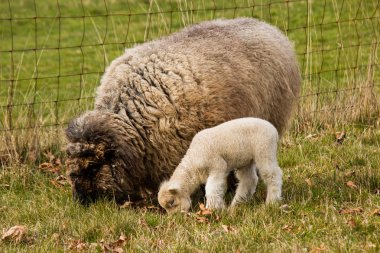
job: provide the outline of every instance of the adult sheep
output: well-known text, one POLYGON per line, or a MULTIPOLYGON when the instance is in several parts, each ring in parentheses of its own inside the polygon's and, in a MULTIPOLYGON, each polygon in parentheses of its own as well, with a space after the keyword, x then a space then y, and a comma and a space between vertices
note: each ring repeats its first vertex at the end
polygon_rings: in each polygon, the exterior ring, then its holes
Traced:
POLYGON ((258 117, 269 121, 282 133, 291 115, 292 108, 298 97, 301 81, 293 46, 279 30, 269 24, 250 18, 240 18, 229 20, 218 20, 201 23, 184 29, 169 36, 128 49, 107 68, 97 91, 94 110, 85 113, 71 122, 66 131, 68 140, 69 172, 73 187, 73 196, 82 203, 87 203, 101 197, 114 198, 118 204, 126 200, 139 198, 158 191, 159 184, 165 179, 169 178, 185 153, 194 135, 199 131, 232 119, 244 117, 258 117))

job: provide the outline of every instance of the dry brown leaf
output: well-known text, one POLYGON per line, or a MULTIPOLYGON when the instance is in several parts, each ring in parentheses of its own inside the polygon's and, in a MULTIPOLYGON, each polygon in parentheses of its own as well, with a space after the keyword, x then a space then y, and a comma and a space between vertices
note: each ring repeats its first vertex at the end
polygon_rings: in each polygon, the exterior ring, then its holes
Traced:
POLYGON ((121 247, 126 245, 127 241, 127 237, 122 233, 119 238, 119 239, 111 243, 112 246, 117 247, 121 247))
POLYGON ((222 224, 222 226, 223 230, 227 233, 232 233, 230 232, 236 233, 237 231, 234 227, 227 225, 222 224))
POLYGON ((4 232, 1 238, 1 240, 6 241, 13 241, 17 243, 26 240, 27 229, 25 226, 21 225, 17 225, 12 227, 11 228, 4 232))
POLYGON ((376 209, 370 213, 372 214, 370 215, 375 215, 380 216, 380 209, 376 209))
POLYGON ((323 243, 318 247, 313 248, 308 252, 311 253, 317 253, 322 252, 327 250, 325 245, 323 243))
POLYGON ((202 215, 207 216, 212 214, 213 213, 212 210, 205 208, 204 204, 200 203, 199 205, 200 211, 199 211, 195 214, 200 215, 202 215))
POLYGON ((50 182, 55 186, 58 188, 62 188, 63 187, 71 184, 69 180, 64 176, 62 175, 57 176, 54 180, 53 178, 50 182))
POLYGON ((89 248, 88 244, 85 244, 87 243, 80 241, 82 240, 76 240, 73 239, 69 240, 68 246, 67 246, 69 250, 72 250, 78 252, 84 251, 88 249, 89 248))
POLYGON ((135 202, 127 201, 125 202, 120 206, 118 207, 122 209, 127 209, 132 207, 134 203, 135 202))
POLYGON ((291 211, 291 207, 289 205, 285 204, 280 206, 280 210, 286 213, 289 213, 291 211))
POLYGON ((345 173, 344 172, 344 176, 349 177, 354 175, 357 173, 354 171, 349 171, 345 173))
POLYGON ((336 132, 336 141, 338 144, 342 144, 346 137, 346 132, 344 131, 340 132, 336 132))
POLYGON ((157 206, 153 205, 150 205, 146 207, 148 210, 159 210, 161 209, 157 206))
POLYGON ((353 189, 357 189, 358 188, 356 184, 352 181, 348 181, 346 184, 347 186, 353 189))
POLYGON ((347 221, 346 223, 351 227, 354 228, 357 226, 356 221, 352 218, 354 217, 350 217, 347 221))
POLYGON ((370 250, 374 250, 372 249, 376 248, 376 244, 373 243, 369 241, 369 242, 366 243, 364 247, 365 249, 370 250))
POLYGON ((344 209, 339 210, 339 213, 342 214, 356 214, 364 212, 362 211, 364 210, 360 207, 356 207, 358 208, 344 209))
POLYGON ((197 222, 202 223, 209 223, 209 219, 207 217, 201 216, 197 216, 196 218, 197 222))
POLYGON ((148 225, 145 219, 141 218, 139 218, 138 223, 140 226, 144 227, 148 227, 148 225))
POLYGON ((53 233, 51 237, 52 240, 54 241, 58 241, 60 236, 58 233, 53 233))
POLYGON ((40 164, 38 168, 43 172, 54 173, 56 174, 60 172, 60 167, 53 164, 49 162, 45 162, 45 163, 40 164))
POLYGON ((124 253, 124 251, 122 247, 126 245, 127 241, 127 237, 123 234, 121 234, 118 240, 117 240, 113 242, 106 242, 104 241, 106 240, 102 239, 99 244, 102 250, 102 252, 122 253, 124 253))
POLYGON ((307 186, 312 186, 312 182, 311 179, 307 178, 306 180, 305 178, 305 182, 309 185, 307 186))
POLYGON ((286 226, 285 224, 282 228, 282 230, 289 232, 291 232, 292 231, 294 227, 291 225, 286 224, 286 226))

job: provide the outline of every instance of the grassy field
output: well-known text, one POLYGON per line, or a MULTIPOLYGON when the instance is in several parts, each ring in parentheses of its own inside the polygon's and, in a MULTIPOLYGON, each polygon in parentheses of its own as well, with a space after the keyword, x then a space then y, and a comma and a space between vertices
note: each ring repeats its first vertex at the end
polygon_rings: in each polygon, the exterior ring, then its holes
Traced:
POLYGON ((188 215, 168 216, 150 205, 144 208, 119 208, 111 203, 102 201, 86 208, 74 203, 71 197, 69 185, 57 183, 56 178, 63 170, 54 173, 43 173, 40 169, 21 166, 2 170, 0 176, 0 229, 6 230, 15 225, 24 225, 28 230, 23 241, 19 243, 2 241, 0 245, 0 252, 52 252, 85 251, 100 252, 107 247, 120 250, 118 245, 126 251, 143 252, 161 251, 172 252, 366 252, 378 252, 380 245, 380 134, 377 128, 356 128, 346 127, 346 136, 342 144, 337 143, 335 135, 337 129, 325 129, 296 136, 287 136, 283 139, 279 155, 280 166, 284 169, 284 199, 280 206, 264 206, 265 189, 262 182, 253 201, 238 208, 236 213, 200 213, 196 203, 192 213, 188 215))
POLYGON ((153 251, 206 252, 376 252, 380 251, 380 169, 379 70, 380 2, 376 0, 275 1, 265 0, 258 1, 242 0, 143 1, 133 0, 125 1, 60 1, 0 1, 0 236, 4 236, 11 227, 18 225, 26 226, 25 234, 20 230, 20 241, 5 238, 0 241, 0 252, 65 252, 69 251, 116 252, 126 251, 149 252, 153 251), (200 211, 196 202, 192 214, 168 217, 153 205, 137 208, 120 208, 110 202, 102 201, 86 208, 72 201, 69 183, 61 175, 65 175, 63 147, 65 143, 62 130, 72 117, 92 107, 94 93, 105 67, 127 47, 173 32, 189 24, 220 17, 231 18, 239 16, 251 16, 265 20, 279 27, 294 41, 304 81, 299 106, 291 126, 281 142, 279 160, 284 172, 284 201, 278 206, 264 206, 265 189, 262 183, 253 201, 241 206, 234 214, 224 212, 208 214, 200 211), (335 137, 343 131, 347 134, 340 145, 335 137))

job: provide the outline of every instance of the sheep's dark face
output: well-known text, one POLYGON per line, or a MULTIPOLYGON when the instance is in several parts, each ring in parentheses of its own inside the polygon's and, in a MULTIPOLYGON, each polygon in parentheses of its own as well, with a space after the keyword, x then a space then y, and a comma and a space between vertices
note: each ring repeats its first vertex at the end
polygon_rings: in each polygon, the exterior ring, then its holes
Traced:
POLYGON ((140 172, 139 167, 135 162, 141 160, 131 144, 132 137, 130 128, 119 115, 107 112, 91 111, 73 120, 69 125, 66 132, 69 142, 67 146, 68 162, 68 174, 72 183, 73 197, 83 204, 88 204, 100 198, 113 199, 119 204, 123 203, 127 200, 135 200, 140 197, 139 180, 145 176, 140 172))
MULTIPOLYGON (((100 198, 115 199, 117 203, 122 203, 129 198, 126 187, 123 187, 123 178, 117 178, 116 175, 121 175, 117 171, 116 165, 106 161, 112 161, 112 159, 109 160, 104 157, 102 152, 102 148, 98 148, 98 155, 77 157, 68 160, 68 174, 72 184, 73 197, 81 203, 86 204, 90 203, 100 198)), ((73 144, 69 144, 67 150, 69 154, 73 147, 73 144)))

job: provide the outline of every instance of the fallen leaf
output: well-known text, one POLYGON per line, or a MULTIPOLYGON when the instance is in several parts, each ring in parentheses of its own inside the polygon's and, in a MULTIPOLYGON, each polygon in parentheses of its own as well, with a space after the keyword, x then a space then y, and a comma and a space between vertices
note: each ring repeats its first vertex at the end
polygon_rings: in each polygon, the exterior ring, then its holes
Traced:
POLYGON ((53 233, 51 237, 52 240, 54 241, 58 241, 60 236, 58 233, 53 233))
POLYGON ((370 215, 375 215, 380 216, 380 209, 376 209, 370 213, 372 214, 370 215))
POLYGON ((326 247, 323 243, 318 247, 313 248, 308 252, 311 253, 317 253, 321 252, 326 251, 326 247))
POLYGON ((17 243, 22 242, 20 241, 26 240, 27 229, 25 226, 19 225, 17 225, 12 227, 2 234, 1 240, 6 241, 13 241, 17 243))
POLYGON ((285 204, 280 206, 280 210, 281 210, 286 213, 289 213, 291 211, 291 207, 289 205, 285 204))
POLYGON ((56 174, 60 172, 60 167, 57 166, 49 162, 45 162, 45 163, 40 164, 38 168, 43 172, 47 172, 56 174))
POLYGON ((122 247, 126 245, 127 241, 127 237, 123 234, 121 234, 118 240, 117 240, 113 242, 106 242, 104 241, 106 240, 102 239, 99 244, 102 250, 102 252, 122 253, 124 253, 124 251, 122 247))
POLYGON ((199 223, 208 223, 209 221, 210 220, 206 217, 202 216, 197 216, 196 219, 199 223))
POLYGON ((141 218, 139 218, 138 223, 140 226, 144 227, 148 227, 148 225, 145 219, 141 218))
POLYGON ((231 232, 235 233, 237 231, 234 227, 222 224, 222 226, 223 230, 227 233, 231 233, 231 232))
POLYGON ((200 211, 199 211, 195 214, 200 215, 205 215, 203 216, 211 215, 213 213, 212 210, 205 208, 204 204, 200 203, 199 205, 200 211))
POLYGON ((356 207, 358 208, 344 209, 339 210, 339 213, 342 214, 356 214, 364 212, 362 211, 364 210, 360 207, 356 207))
POLYGON ((126 209, 132 207, 132 206, 134 202, 128 201, 124 202, 121 206, 118 206, 123 209, 126 209))
POLYGON ((357 173, 354 171, 349 171, 345 173, 344 172, 344 176, 349 177, 354 175, 357 173))
POLYGON ((314 138, 318 136, 318 134, 310 134, 306 136, 305 139, 307 139, 314 138))
POLYGON ((67 247, 68 247, 69 250, 77 251, 78 252, 86 250, 89 248, 88 244, 85 244, 87 243, 80 241, 82 240, 78 240, 70 239, 67 247))
POLYGON ((373 243, 369 241, 369 242, 366 243, 365 248, 367 249, 371 249, 376 248, 376 244, 373 243))
POLYGON ((122 233, 119 237, 119 239, 111 243, 112 246, 116 247, 120 247, 125 246, 127 241, 127 237, 122 233))
POLYGON ((286 226, 285 224, 282 228, 282 230, 289 232, 292 230, 293 230, 294 227, 291 225, 286 224, 286 226))
POLYGON ((308 177, 306 180, 305 178, 305 182, 309 185, 307 186, 312 186, 312 183, 310 179, 308 177))
POLYGON ((354 217, 350 217, 347 221, 346 223, 351 227, 354 228, 357 226, 356 221, 352 218, 354 217))
POLYGON ((352 181, 348 181, 346 184, 347 186, 353 189, 357 189, 358 188, 356 184, 352 181))
POLYGON ((344 140, 346 137, 346 132, 344 131, 340 132, 336 132, 336 141, 338 144, 342 144, 344 140))
POLYGON ((152 210, 157 210, 161 209, 157 206, 154 205, 150 205, 146 207, 147 209, 152 210))

